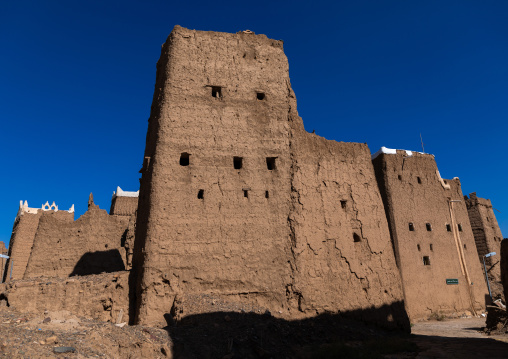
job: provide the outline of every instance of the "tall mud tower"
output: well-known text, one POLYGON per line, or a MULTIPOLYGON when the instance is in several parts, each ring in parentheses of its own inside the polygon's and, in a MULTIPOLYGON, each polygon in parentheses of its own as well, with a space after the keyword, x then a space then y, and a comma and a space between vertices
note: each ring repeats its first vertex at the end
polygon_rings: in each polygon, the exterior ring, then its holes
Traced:
POLYGON ((404 308, 400 277, 396 267, 383 205, 376 183, 369 150, 365 144, 337 143, 306 132, 296 110, 296 100, 290 85, 287 60, 281 42, 246 31, 235 34, 193 31, 176 26, 163 46, 158 64, 155 91, 149 123, 140 191, 134 262, 137 280, 137 323, 164 325, 164 316, 178 317, 215 311, 246 310, 259 311, 269 310, 273 315, 285 318, 301 318, 324 312, 344 312, 388 326, 407 328, 408 322, 404 308))

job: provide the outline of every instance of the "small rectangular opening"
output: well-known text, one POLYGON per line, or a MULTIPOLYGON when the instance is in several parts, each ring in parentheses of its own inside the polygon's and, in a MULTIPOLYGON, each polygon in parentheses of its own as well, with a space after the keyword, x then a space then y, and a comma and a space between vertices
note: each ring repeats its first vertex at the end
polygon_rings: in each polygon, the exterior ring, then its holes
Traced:
POLYGON ((182 153, 181 154, 180 161, 180 165, 183 166, 188 166, 190 163, 190 154, 185 152, 184 152, 182 153))
POLYGON ((264 100, 265 98, 265 94, 261 92, 257 92, 257 100, 264 100))
POLYGON ((198 194, 197 198, 200 199, 204 199, 204 189, 200 189, 198 193, 198 194))
POLYGON ((430 250, 433 251, 433 246, 434 245, 430 244, 430 250))
POLYGON ((356 233, 353 233, 353 239, 355 243, 356 241, 356 243, 361 241, 361 240, 360 236, 356 233))
POLYGON ((237 169, 241 169, 243 164, 243 158, 241 157, 234 157, 233 160, 234 168, 237 169))
POLYGON ((248 198, 248 190, 244 189, 243 192, 244 197, 247 198, 248 198))
POLYGON ((212 97, 220 99, 222 98, 222 88, 219 86, 213 86, 212 85, 211 90, 212 97))
POLYGON ((452 229, 450 224, 446 224, 446 228, 449 233, 450 231, 451 233, 452 229))
POLYGON ((266 158, 267 168, 269 170, 275 170, 276 168, 276 157, 268 157, 266 158))
POLYGON ((462 225, 460 224, 458 224, 458 229, 461 233, 462 231, 462 225))
POLYGON ((342 200, 340 201, 341 207, 342 209, 346 209, 347 203, 347 201, 346 200, 342 200))
POLYGON ((269 191, 265 191, 265 198, 267 198, 268 200, 269 196, 269 191))
POLYGON ((420 185, 422 182, 420 177, 417 177, 417 180, 420 185))
POLYGON ((398 175, 398 180, 402 181, 400 180, 402 180, 402 176, 400 175, 398 175))
POLYGON ((417 247, 418 251, 421 251, 421 248, 419 244, 417 244, 417 247))
POLYGON ((430 223, 426 223, 426 227, 427 231, 432 231, 432 227, 430 223))
POLYGON ((464 246, 464 249, 468 249, 467 248, 466 244, 462 245, 464 246))
POLYGON ((424 256, 423 259, 423 264, 426 266, 430 266, 430 258, 428 256, 424 256))
POLYGON ((411 221, 409 224, 409 231, 414 231, 415 230, 414 225, 411 221))

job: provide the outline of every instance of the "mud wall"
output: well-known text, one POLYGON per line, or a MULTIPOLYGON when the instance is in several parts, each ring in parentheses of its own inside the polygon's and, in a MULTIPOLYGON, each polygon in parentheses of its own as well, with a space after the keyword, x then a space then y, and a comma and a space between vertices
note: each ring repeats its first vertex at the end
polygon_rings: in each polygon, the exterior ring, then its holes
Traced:
POLYGON ((24 278, 31 278, 43 276, 52 277, 65 277, 76 275, 98 274, 104 272, 111 272, 125 269, 125 254, 122 247, 122 240, 128 225, 129 217, 123 216, 110 216, 107 212, 92 204, 86 213, 75 221, 70 221, 57 215, 61 212, 51 213, 41 217, 35 238, 33 249, 28 264, 24 278))
MULTIPOLYGON (((141 184, 134 261, 139 284, 137 292, 137 319, 139 323, 162 324, 164 313, 179 316, 218 310, 214 303, 221 303, 226 308, 263 308, 280 317, 310 316, 323 311, 346 311, 402 301, 402 293, 390 247, 388 229, 375 183, 368 149, 365 145, 331 143, 306 133, 296 111, 296 101, 289 82, 288 64, 280 42, 249 33, 232 34, 192 31, 176 26, 162 49, 148 130, 141 184), (327 196, 349 196, 351 213, 336 213, 336 203, 321 200, 327 196), (354 248, 353 230, 357 230, 364 242, 354 248), (352 183, 337 185, 340 181, 355 181, 364 181, 359 187, 352 183), (361 197, 370 201, 362 205, 353 203, 361 197), (378 274, 383 264, 386 275, 378 274), (380 229, 378 234, 371 233, 374 228, 380 229), (341 167, 335 161, 345 161, 341 167), (331 189, 323 188, 324 181, 331 189), (322 198, 315 202, 314 195, 322 198)), ((404 313, 384 313, 393 316, 394 325, 405 326, 404 313)))
POLYGON ((392 237, 397 262, 402 276, 407 310, 412 319, 428 318, 432 313, 447 313, 479 310, 484 307, 487 290, 480 265, 477 259, 478 254, 458 178, 453 180, 442 180, 437 172, 437 166, 433 156, 414 152, 410 155, 404 151, 397 151, 397 154, 381 154, 373 160, 376 175, 383 198, 392 237), (458 279, 458 284, 447 284, 447 279, 458 279), (469 282, 466 277, 466 270, 469 276, 469 282))
POLYGON ((501 241, 503 238, 490 200, 477 197, 475 191, 468 196, 464 196, 473 233, 479 257, 480 263, 483 264, 483 256, 491 252, 496 252, 497 255, 485 258, 489 280, 493 297, 497 298, 501 297, 503 290, 501 280, 500 259, 501 241))
POLYGON ((138 197, 131 197, 115 196, 112 200, 110 211, 110 214, 113 215, 132 216, 131 215, 135 214, 138 204, 138 197))
MULTIPOLYGON (((4 274, 4 272, 6 265, 7 260, 4 258, 0 258, 0 284, 3 280, 4 274)), ((7 255, 8 255, 8 250, 3 242, 0 241, 0 254, 7 255)))
POLYGON ((501 279, 503 287, 504 296, 504 300, 505 304, 507 302, 508 294, 508 239, 506 238, 502 240, 501 245, 500 255, 501 259, 500 261, 501 273, 501 279))
POLYGON ((121 311, 121 322, 129 322, 129 289, 128 285, 129 271, 71 278, 51 278, 45 277, 13 281, 0 285, 0 305, 7 305, 15 310, 33 312, 69 310, 72 314, 104 321, 116 322, 121 311))

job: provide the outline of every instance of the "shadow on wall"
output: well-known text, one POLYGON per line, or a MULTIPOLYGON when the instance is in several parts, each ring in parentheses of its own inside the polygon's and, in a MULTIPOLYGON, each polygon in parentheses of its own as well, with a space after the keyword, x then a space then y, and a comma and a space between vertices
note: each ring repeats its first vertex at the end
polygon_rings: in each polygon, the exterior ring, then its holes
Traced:
MULTIPOLYGON (((174 344, 173 351, 174 358, 282 358, 302 358, 331 343, 354 342, 395 336, 403 337, 409 334, 410 324, 407 315, 398 325, 391 318, 390 312, 405 314, 403 302, 396 302, 391 305, 375 308, 346 312, 339 314, 324 314, 311 318, 290 321, 273 317, 269 312, 262 314, 230 312, 218 312, 188 316, 175 323, 169 314, 165 315, 168 322, 167 330, 174 344), (362 320, 373 322, 378 326, 365 324, 362 320), (380 327, 394 329, 390 332, 380 327)), ((347 352, 345 357, 351 357, 347 352)))
POLYGON ((112 250, 92 252, 87 252, 80 258, 70 276, 81 276, 94 274, 107 273, 119 271, 124 271, 125 267, 122 258, 118 249, 112 249, 112 250))

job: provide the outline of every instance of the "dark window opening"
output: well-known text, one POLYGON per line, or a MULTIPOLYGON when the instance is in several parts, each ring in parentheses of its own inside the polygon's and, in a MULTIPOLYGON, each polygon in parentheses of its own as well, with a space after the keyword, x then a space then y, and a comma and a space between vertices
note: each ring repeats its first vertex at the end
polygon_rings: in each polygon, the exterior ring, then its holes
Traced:
POLYGON ((447 184, 448 183, 447 180, 444 180, 444 183, 447 184))
POLYGON ((464 245, 464 249, 467 249, 467 247, 465 243, 464 245))
POLYGON ((400 175, 398 175, 398 179, 401 181, 402 180, 402 176, 400 175))
POLYGON ((410 222, 409 225, 409 231, 414 231, 415 230, 414 225, 414 224, 410 222))
POLYGON ((430 223, 426 223, 426 227, 427 231, 432 231, 432 227, 430 223))
POLYGON ((190 163, 190 154, 185 152, 184 152, 182 153, 181 154, 180 161, 180 165, 183 166, 188 166, 190 163))
POLYGON ((458 229, 461 233, 462 231, 462 225, 460 224, 458 224, 458 229))
POLYGON ((418 251, 421 251, 420 245, 418 243, 417 246, 418 251))
POLYGON ((241 169, 243 164, 243 158, 241 157, 234 157, 233 160, 234 168, 237 169, 241 169))
POLYGON ((355 243, 358 242, 362 241, 361 240, 360 236, 356 233, 353 233, 353 238, 355 243))
POLYGON ((264 100, 265 98, 265 94, 261 92, 258 92, 257 95, 257 100, 264 100))
POLYGON ((265 191, 265 198, 267 198, 268 200, 269 196, 269 191, 265 191))
POLYGON ((430 244, 430 250, 433 251, 433 246, 434 245, 430 244))
POLYGON ((446 228, 449 233, 450 231, 451 233, 452 229, 450 224, 446 224, 446 228))
POLYGON ((243 190, 244 197, 247 198, 248 198, 248 190, 243 190))
POLYGON ((420 177, 417 177, 417 180, 420 185, 422 182, 420 177))
POLYGON ((346 209, 347 203, 347 201, 345 200, 341 200, 340 203, 341 203, 341 207, 342 209, 346 209))
POLYGON ((267 168, 269 170, 275 170, 276 168, 276 157, 268 157, 266 158, 267 168))
POLYGON ((212 86, 212 97, 220 99, 222 98, 222 88, 218 86, 212 86))
POLYGON ((428 256, 424 256, 423 259, 423 264, 427 266, 430 266, 430 258, 428 256))
POLYGON ((200 189, 198 193, 198 194, 197 198, 200 199, 204 199, 204 190, 202 189, 200 189))

